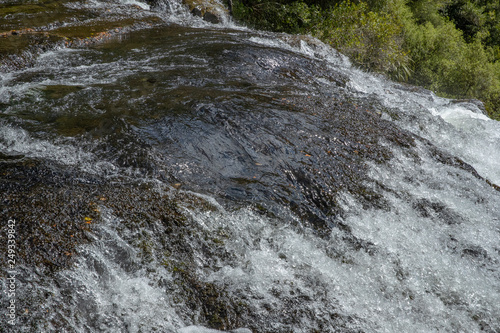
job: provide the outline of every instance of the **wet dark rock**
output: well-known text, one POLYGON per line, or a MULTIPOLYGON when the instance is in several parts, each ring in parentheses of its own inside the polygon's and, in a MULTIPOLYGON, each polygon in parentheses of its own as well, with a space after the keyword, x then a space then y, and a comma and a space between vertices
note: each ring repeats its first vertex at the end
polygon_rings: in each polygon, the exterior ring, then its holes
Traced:
POLYGON ((229 13, 228 9, 226 8, 218 2, 213 0, 202 1, 200 0, 183 0, 183 3, 188 7, 190 12, 195 16, 202 17, 206 21, 215 24, 221 23, 223 19, 223 15, 228 15, 229 13))
MULTIPOLYGON (((52 162, 59 156, 28 158, 19 153, 0 154, 0 188, 6 216, 20 219, 19 235, 24 241, 19 251, 21 262, 53 273, 70 267, 72 255, 80 245, 102 236, 94 225, 108 221, 101 215, 101 209, 114 217, 112 229, 134 250, 134 256, 122 249, 113 249, 112 257, 124 272, 166 270, 171 280, 157 283, 172 299, 182 321, 225 330, 247 327, 256 332, 290 332, 305 327, 311 332, 359 332, 365 318, 347 314, 331 295, 332 288, 309 263, 289 268, 294 257, 270 238, 259 235, 249 241, 249 253, 263 244, 269 245, 278 261, 292 273, 299 283, 283 280, 273 281, 272 289, 262 293, 245 290, 240 285, 207 279, 224 268, 246 270, 245 263, 225 245, 235 236, 228 229, 210 230, 186 211, 207 214, 220 212, 218 206, 189 192, 203 193, 214 198, 231 214, 243 207, 251 207, 270 224, 305 237, 314 237, 320 251, 340 265, 356 265, 356 261, 367 255, 376 261, 384 257, 384 245, 356 236, 343 200, 346 194, 357 202, 359 210, 391 209, 390 201, 383 197, 385 192, 408 201, 420 216, 450 228, 463 222, 463 217, 439 200, 416 198, 371 180, 368 165, 389 165, 393 157, 391 147, 396 147, 418 164, 417 144, 422 139, 381 118, 381 112, 387 112, 374 96, 352 98, 346 93, 348 78, 330 65, 299 53, 251 42, 247 31, 225 34, 218 30, 204 30, 171 25, 158 29, 131 31, 126 39, 91 47, 91 51, 79 54, 77 67, 85 60, 93 64, 126 64, 132 53, 135 64, 147 59, 147 70, 125 71, 116 81, 89 85, 84 88, 56 85, 37 90, 35 98, 24 96, 3 105, 10 112, 1 123, 28 132, 28 140, 43 140, 54 145, 73 145, 92 158, 86 164, 104 163, 116 168, 113 174, 90 175, 78 166, 52 162)), ((65 308, 49 319, 60 331, 72 331, 71 322, 65 318, 88 318, 90 325, 94 324, 96 304, 90 302, 68 316, 65 308)), ((481 178, 470 165, 433 147, 429 142, 427 152, 438 162, 476 179, 481 178)), ((445 245, 455 256, 487 261, 489 255, 485 249, 465 244, 450 238, 445 245)), ((50 75, 40 70, 35 73, 18 73, 17 82, 42 82, 50 75)), ((405 263, 384 262, 397 268, 394 273, 398 281, 406 281, 409 269, 405 263)), ((67 299, 76 298, 73 285, 57 280, 59 291, 67 299)), ((57 297, 39 292, 32 304, 54 304, 57 297)), ((456 295, 443 295, 443 304, 464 304, 456 295)), ((107 275, 107 269, 96 260, 94 267, 97 273, 107 275)), ((405 179, 417 185, 419 176, 409 172, 405 179)), ((24 318, 29 325, 44 316, 24 318)), ((122 314, 114 318, 126 328, 122 314)), ((419 297, 409 290, 408 299, 419 297)))
POLYGON ((405 83, 394 83, 394 87, 401 90, 407 91, 424 95, 428 95, 429 100, 433 100, 434 93, 430 90, 426 89, 422 87, 409 84, 405 83))
POLYGON ((203 18, 204 20, 213 24, 217 24, 221 22, 221 20, 219 16, 213 13, 209 12, 205 12, 205 13, 203 16, 203 18))
POLYGON ((476 113, 484 115, 488 115, 488 113, 482 101, 475 99, 457 99, 450 101, 449 105, 462 106, 469 110, 475 111, 476 113))
POLYGON ((144 0, 144 2, 148 4, 152 7, 156 7, 159 6, 162 0, 144 0))
MULTIPOLYGON (((0 27, 0 72, 6 72, 34 65, 38 55, 46 51, 71 46, 83 47, 93 44, 103 43, 126 30, 143 25, 151 25, 159 22, 158 17, 147 15, 140 6, 135 6, 136 11, 142 11, 142 15, 132 17, 125 17, 118 15, 109 15, 109 12, 101 11, 83 6, 77 0, 45 0, 41 2, 14 1, 4 4, 0 9, 0 17, 3 17, 0 27), (77 6, 66 6, 69 2, 77 6)), ((151 0, 151 4, 156 5, 157 1, 151 0)))
MULTIPOLYGON (((76 247, 89 241, 87 233, 92 231, 92 223, 98 220, 99 214, 96 210, 96 185, 100 180, 90 177, 84 183, 77 177, 72 176, 71 173, 48 163, 27 159, 16 161, 0 161, 0 172, 3 176, 0 180, 0 188, 3 207, 2 216, 16 220, 18 241, 17 246, 18 255, 17 260, 19 264, 46 269, 51 272, 68 268, 73 258, 77 253, 76 247)), ((0 249, 7 251, 4 243, 0 245, 0 249)))
POLYGON ((194 16, 203 17, 202 11, 198 8, 196 7, 192 9, 191 12, 194 16))
POLYGON ((425 143, 434 158, 438 161, 444 164, 459 168, 474 176, 475 178, 480 179, 496 190, 500 192, 500 186, 495 184, 481 176, 479 174, 474 168, 474 167, 469 164, 465 162, 461 159, 448 153, 441 150, 436 147, 429 142, 424 140, 425 143))
POLYGON ((488 254, 486 250, 479 246, 469 246, 461 250, 462 257, 468 257, 480 260, 483 260, 488 258, 488 254))
POLYGON ((415 210, 420 213, 421 217, 432 219, 440 223, 444 223, 449 225, 458 224, 463 222, 463 218, 452 210, 443 204, 439 202, 433 202, 427 199, 418 199, 412 205, 415 210))
POLYGON ((241 318, 249 315, 248 305, 241 301, 235 300, 220 287, 212 283, 203 282, 197 279, 195 273, 182 270, 178 270, 176 274, 179 278, 179 283, 184 294, 183 297, 188 300, 186 304, 191 311, 196 312, 201 311, 201 318, 197 318, 200 322, 209 327, 222 330, 231 330, 249 324, 243 322, 241 318))

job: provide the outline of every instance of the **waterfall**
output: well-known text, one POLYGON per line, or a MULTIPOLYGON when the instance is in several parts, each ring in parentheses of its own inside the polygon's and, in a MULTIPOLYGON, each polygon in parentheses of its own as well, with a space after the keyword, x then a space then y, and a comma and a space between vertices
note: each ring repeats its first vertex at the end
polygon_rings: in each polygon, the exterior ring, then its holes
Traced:
MULTIPOLYGON (((19 67, 3 67, 0 76, 0 162, 3 235, 15 234, 15 252, 3 241, 1 248, 1 316, 9 314, 8 304, 15 303, 13 322, 0 322, 1 332, 237 332, 496 332, 500 330, 500 124, 485 115, 481 101, 444 99, 424 89, 394 82, 355 68, 346 57, 315 38, 257 31, 235 25, 225 16, 217 25, 192 15, 185 4, 173 2, 101 1, 69 1, 64 6, 82 16, 60 23, 63 27, 100 22, 134 22, 111 35, 88 43, 56 44, 32 53, 33 59, 19 67), (17 260, 10 268, 7 253, 17 260)), ((48 26, 51 34, 62 27, 48 26)))

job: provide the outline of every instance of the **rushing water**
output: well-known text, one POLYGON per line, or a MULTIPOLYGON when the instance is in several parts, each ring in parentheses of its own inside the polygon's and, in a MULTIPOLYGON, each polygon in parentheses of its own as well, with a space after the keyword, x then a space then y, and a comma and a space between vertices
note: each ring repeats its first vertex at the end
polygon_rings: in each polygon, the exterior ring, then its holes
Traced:
MULTIPOLYGON (((127 5, 134 4, 162 19, 162 23, 148 28, 138 27, 93 45, 45 50, 28 67, 0 72, 0 172, 2 176, 2 251, 7 254, 7 219, 17 220, 16 319, 14 327, 5 321, 9 296, 2 292, 0 330, 7 332, 237 332, 500 332, 500 191, 500 124, 486 117, 476 101, 450 101, 418 88, 397 84, 353 68, 346 58, 313 38, 260 32, 236 26, 226 19, 216 26, 191 16, 180 4, 164 1, 155 6, 128 1, 88 1, 84 5, 128 15, 127 5)), ((2 254, 2 288, 7 289, 7 257, 2 254)))

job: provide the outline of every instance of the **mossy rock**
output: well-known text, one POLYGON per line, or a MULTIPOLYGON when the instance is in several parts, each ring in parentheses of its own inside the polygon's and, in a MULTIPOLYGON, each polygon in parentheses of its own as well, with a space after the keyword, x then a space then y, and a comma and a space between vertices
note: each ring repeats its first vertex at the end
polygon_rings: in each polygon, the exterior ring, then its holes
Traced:
POLYGON ((57 22, 64 22, 72 18, 79 18, 88 17, 90 13, 86 10, 82 9, 71 9, 65 6, 66 3, 73 2, 75 0, 41 0, 36 3, 25 1, 8 1, 0 5, 0 16, 2 19, 0 22, 0 33, 12 30, 22 30, 28 28, 41 28, 57 22))
MULTIPOLYGON (((3 213, 7 218, 16 220, 18 242, 16 247, 17 255, 16 261, 20 264, 32 267, 36 266, 50 272, 69 267, 74 255, 78 252, 77 247, 89 241, 88 235, 92 232, 94 226, 100 219, 100 213, 95 196, 95 187, 72 177, 70 173, 48 163, 21 157, 17 158, 0 155, 0 172, 2 176, 0 184, 2 202, 5 206, 3 213)), ((7 254, 7 242, 0 244, 0 250, 7 254)))
POLYGON ((25 67, 33 62, 36 55, 52 48, 63 42, 62 38, 45 33, 40 33, 31 31, 21 32, 14 31, 8 33, 0 34, 0 69, 13 70, 25 67))
POLYGON ((73 0, 57 1, 53 0, 41 0, 34 3, 15 0, 0 5, 0 53, 0 70, 8 71, 31 66, 34 62, 38 54, 59 46, 69 47, 74 46, 79 47, 104 42, 111 39, 116 35, 122 34, 133 28, 145 26, 152 26, 162 22, 160 18, 148 12, 144 12, 140 7, 136 7, 136 11, 141 11, 141 15, 133 18, 114 14, 108 11, 85 8, 76 8, 65 5, 77 1, 73 0))
POLYGON ((196 16, 202 17, 205 21, 216 24, 223 21, 223 17, 229 15, 229 10, 220 3, 214 0, 183 0, 183 3, 188 7, 190 12, 196 16))
POLYGON ((110 37, 115 34, 121 32, 124 28, 131 27, 135 25, 143 24, 152 25, 160 22, 160 19, 156 17, 148 17, 143 19, 129 18, 104 19, 88 21, 84 24, 80 24, 58 28, 50 32, 52 34, 56 36, 71 40, 78 39, 102 39, 106 37, 110 37))

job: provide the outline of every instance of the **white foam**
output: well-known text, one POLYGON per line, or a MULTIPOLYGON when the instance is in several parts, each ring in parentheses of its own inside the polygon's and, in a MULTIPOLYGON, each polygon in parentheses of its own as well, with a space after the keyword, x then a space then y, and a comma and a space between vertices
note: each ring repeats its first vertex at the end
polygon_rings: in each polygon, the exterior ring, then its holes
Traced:
POLYGON ((10 155, 21 155, 33 158, 49 159, 61 164, 72 166, 76 166, 81 169, 92 174, 114 174, 117 168, 112 164, 107 162, 97 161, 96 157, 92 154, 72 145, 59 142, 55 143, 42 139, 35 139, 26 131, 18 128, 14 128, 8 125, 4 125, 0 123, 0 151, 10 155))
POLYGON ((257 44, 266 46, 284 49, 292 50, 294 49, 292 46, 285 42, 279 39, 262 37, 250 37, 249 40, 250 41, 257 44))
POLYGON ((117 234, 114 225, 122 223, 105 208, 102 213, 102 220, 94 234, 100 235, 89 245, 84 246, 79 249, 79 255, 74 269, 64 271, 58 275, 58 287, 73 296, 65 298, 65 318, 77 332, 86 332, 90 326, 105 332, 113 332, 126 331, 132 333, 155 331, 168 332, 174 332, 180 327, 186 326, 177 314, 168 293, 159 284, 159 280, 164 284, 172 279, 170 275, 162 266, 155 267, 154 273, 148 272, 145 266, 140 265, 135 268, 127 268, 127 266, 135 267, 142 260, 137 255, 137 250, 131 246, 117 234))
POLYGON ((491 119, 485 115, 472 110, 460 105, 453 105, 451 106, 443 107, 438 110, 432 110, 434 114, 438 115, 446 121, 459 128, 463 128, 466 123, 472 119, 488 121, 491 121, 491 119))
POLYGON ((146 3, 134 0, 121 0, 121 3, 128 5, 133 5, 138 6, 143 9, 146 10, 150 10, 150 6, 147 4, 146 3))
MULTIPOLYGON (((194 326, 190 326, 182 328, 177 331, 179 333, 220 333, 225 331, 214 330, 216 329, 211 329, 200 326, 196 326, 192 325, 194 326)), ((227 332, 234 333, 252 333, 251 330, 243 328, 239 328, 239 329, 232 330, 227 332)))
POLYGON ((285 34, 277 34, 266 36, 262 33, 264 35, 257 37, 250 37, 248 41, 269 47, 283 49, 295 52, 313 58, 326 60, 336 68, 340 67, 343 68, 352 68, 349 59, 337 51, 316 38, 309 36, 293 36, 285 34))
MULTIPOLYGON (((495 183, 500 184, 500 131, 500 122, 492 120, 482 113, 475 103, 456 103, 419 88, 404 87, 386 80, 382 77, 374 76, 352 68, 346 68, 346 73, 350 78, 349 87, 359 95, 373 97, 377 99, 385 106, 397 114, 412 115, 409 122, 407 117, 402 117, 403 120, 395 120, 399 126, 427 139, 440 148, 470 164, 484 177, 495 183)), ((384 115, 384 119, 392 119, 388 115, 384 115)))
MULTIPOLYGON (((500 316, 500 274, 499 255, 496 249, 500 248, 500 214, 496 208, 500 198, 496 191, 469 173, 434 161, 423 145, 418 147, 422 161, 418 163, 396 150, 391 166, 372 165, 370 176, 392 191, 384 193, 389 205, 388 209, 363 210, 355 199, 345 194, 342 207, 348 212, 343 222, 350 227, 357 238, 372 245, 373 252, 353 249, 341 231, 333 229, 331 241, 322 240, 307 232, 303 233, 245 209, 235 212, 193 212, 193 218, 211 234, 223 231, 229 236, 224 241, 226 250, 235 256, 239 266, 232 263, 206 275, 207 282, 219 284, 236 295, 244 293, 255 309, 271 303, 275 309, 286 309, 283 299, 300 295, 306 300, 299 309, 309 309, 321 313, 328 309, 335 313, 357 319, 352 326, 363 331, 378 332, 433 332, 452 331, 475 332, 480 330, 479 323, 472 318, 479 317, 494 324, 500 316), (427 200, 429 207, 419 208, 415 206, 418 200, 427 200), (475 249, 479 252, 470 256, 466 253, 475 249), (327 249, 334 249, 335 256, 329 255, 327 249), (421 209, 429 209, 426 216, 421 209)), ((316 324, 303 317, 302 326, 312 328, 316 324)))

